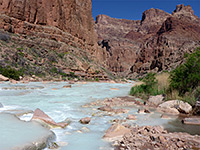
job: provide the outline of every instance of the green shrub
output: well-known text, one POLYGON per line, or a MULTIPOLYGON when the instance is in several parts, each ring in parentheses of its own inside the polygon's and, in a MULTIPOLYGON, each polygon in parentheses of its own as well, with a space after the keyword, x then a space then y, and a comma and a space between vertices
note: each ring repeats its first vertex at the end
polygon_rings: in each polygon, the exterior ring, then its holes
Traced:
POLYGON ((144 78, 142 81, 149 87, 147 88, 149 88, 157 84, 157 79, 156 81, 155 73, 148 73, 144 78))
POLYGON ((174 70, 171 72, 170 77, 170 88, 173 89, 177 89, 179 93, 180 96, 183 96, 185 93, 193 90, 200 85, 200 48, 197 48, 194 53, 191 54, 186 56, 187 58, 186 62, 183 64, 179 66, 174 70))
POLYGON ((6 77, 16 80, 17 80, 21 79, 18 77, 23 76, 23 70, 19 70, 19 71, 14 69, 10 67, 5 68, 1 66, 0 67, 0 74, 1 74, 6 77))
POLYGON ((56 73, 58 73, 58 69, 55 67, 54 67, 50 69, 50 72, 58 74, 56 73))
POLYGON ((143 84, 138 86, 133 86, 130 91, 130 95, 135 95, 139 93, 145 93, 146 85, 143 84))
POLYGON ((19 55, 22 57, 24 57, 24 53, 22 52, 18 52, 18 56, 19 55))
POLYGON ((131 95, 143 98, 143 99, 147 99, 150 95, 154 95, 155 97, 155 95, 164 94, 165 90, 163 89, 161 90, 159 89, 157 84, 158 82, 156 78, 154 73, 150 73, 145 76, 147 77, 145 77, 141 80, 145 83, 143 84, 132 87, 130 91, 130 95, 131 95))

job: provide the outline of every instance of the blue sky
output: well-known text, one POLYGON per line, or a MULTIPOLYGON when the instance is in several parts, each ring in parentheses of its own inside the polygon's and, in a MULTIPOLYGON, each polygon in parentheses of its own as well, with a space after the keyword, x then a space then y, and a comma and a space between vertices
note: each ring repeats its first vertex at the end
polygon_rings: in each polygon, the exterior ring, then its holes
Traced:
POLYGON ((116 18, 120 18, 134 20, 140 20, 144 11, 151 8, 157 8, 165 11, 169 13, 172 13, 175 9, 177 4, 191 5, 192 9, 193 8, 195 15, 199 16, 200 18, 200 0, 92 0, 93 9, 92 7, 93 18, 95 19, 97 15, 102 14, 108 15, 108 16, 116 18))

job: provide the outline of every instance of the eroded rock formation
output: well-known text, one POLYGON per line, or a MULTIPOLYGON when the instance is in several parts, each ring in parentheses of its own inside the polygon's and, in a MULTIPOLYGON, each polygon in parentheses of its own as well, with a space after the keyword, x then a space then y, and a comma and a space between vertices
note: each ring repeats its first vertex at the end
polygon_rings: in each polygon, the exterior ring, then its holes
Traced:
POLYGON ((191 53, 196 47, 200 46, 200 19, 196 16, 195 16, 191 6, 178 5, 172 14, 167 13, 161 10, 152 8, 144 12, 141 20, 135 21, 128 20, 122 19, 116 19, 103 15, 97 16, 96 21, 95 28, 98 35, 99 45, 104 49, 101 50, 102 60, 109 69, 114 72, 120 75, 129 77, 134 78, 140 75, 153 71, 157 72, 163 70, 170 70, 174 68, 183 62, 184 55, 187 51, 187 53, 191 53), (107 41, 106 45, 109 45, 109 50, 105 45, 105 41, 107 41), (105 50, 104 45, 106 48, 105 50))

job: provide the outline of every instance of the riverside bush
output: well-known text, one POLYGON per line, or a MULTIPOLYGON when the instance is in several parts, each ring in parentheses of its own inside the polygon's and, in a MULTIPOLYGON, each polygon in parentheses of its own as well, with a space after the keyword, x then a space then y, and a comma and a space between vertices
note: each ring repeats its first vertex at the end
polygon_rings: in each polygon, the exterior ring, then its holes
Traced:
POLYGON ((144 77, 142 81, 145 83, 140 85, 134 86, 132 87, 130 91, 130 95, 131 95, 143 98, 143 99, 147 99, 150 95, 155 95, 153 96, 157 95, 162 94, 166 91, 162 89, 159 89, 158 82, 158 81, 155 76, 155 73, 149 73, 145 76, 147 77, 144 77))
POLYGON ((172 90, 174 89, 178 90, 180 96, 183 96, 186 92, 190 92, 194 90, 199 86, 200 86, 200 48, 197 48, 194 53, 190 54, 191 55, 186 55, 187 58, 185 63, 179 66, 174 70, 171 72, 170 79, 170 89, 172 90))
POLYGON ((21 79, 19 77, 23 75, 23 71, 21 70, 19 70, 19 71, 9 67, 5 68, 1 66, 0 67, 0 74, 1 74, 6 77, 16 80, 17 80, 21 79))

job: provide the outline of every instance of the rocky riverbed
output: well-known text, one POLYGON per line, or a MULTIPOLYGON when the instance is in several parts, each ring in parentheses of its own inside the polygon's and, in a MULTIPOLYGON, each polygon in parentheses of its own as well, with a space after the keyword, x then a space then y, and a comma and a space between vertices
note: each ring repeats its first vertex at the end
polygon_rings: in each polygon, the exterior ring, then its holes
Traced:
POLYGON ((178 100, 174 100, 165 102, 163 101, 164 97, 161 95, 158 96, 150 97, 148 101, 144 102, 141 100, 131 96, 114 98, 110 98, 89 103, 82 107, 87 107, 96 108, 104 113, 107 113, 108 115, 123 114, 127 114, 122 117, 118 117, 112 121, 111 126, 105 133, 103 137, 105 139, 112 142, 113 147, 118 150, 133 149, 143 150, 150 149, 200 149, 200 135, 190 135, 190 128, 188 131, 187 127, 196 128, 196 133, 193 132, 193 134, 200 134, 198 131, 200 128, 199 123, 200 117, 196 116, 191 116, 192 111, 192 107, 187 103, 178 100), (156 125, 152 126, 146 126, 144 122, 144 124, 140 124, 136 121, 142 118, 145 120, 144 114, 149 115, 150 119, 154 113, 160 113, 160 120, 168 120, 172 119, 175 122, 180 122, 182 119, 182 123, 195 125, 197 126, 191 126, 176 124, 177 126, 174 128, 183 128, 181 132, 169 132, 171 127, 167 126, 160 121, 159 123, 155 120, 147 119, 150 121, 155 121, 159 126, 156 125), (130 110, 137 107, 137 112, 132 112, 130 110), (168 132, 164 127, 168 128, 168 132), (129 111, 132 113, 128 113, 129 111))
MULTIPOLYGON (((153 147, 158 149, 162 145, 160 140, 167 140, 171 142, 167 143, 171 146, 171 143, 176 143, 176 140, 181 141, 188 146, 187 148, 193 147, 198 148, 198 143, 185 140, 187 138, 198 139, 200 136, 193 136, 194 134, 200 134, 200 126, 196 125, 190 125, 182 124, 180 116, 185 118, 191 116, 185 112, 190 111, 190 109, 187 104, 180 103, 176 101, 170 103, 169 107, 177 113, 171 113, 168 107, 161 108, 165 103, 161 95, 155 98, 163 100, 157 100, 156 104, 152 103, 151 100, 145 103, 140 99, 131 96, 127 96, 130 88, 133 84, 121 83, 75 83, 68 87, 69 84, 65 82, 50 82, 44 83, 40 82, 30 83, 26 83, 11 84, 5 81, 5 83, 0 84, 1 97, 0 95, 1 106, 0 111, 6 113, 16 114, 20 119, 25 121, 36 120, 49 129, 54 132, 57 138, 54 142, 58 143, 52 147, 46 148, 46 149, 58 147, 59 145, 62 150, 69 149, 85 149, 89 150, 98 149, 130 149, 131 146, 141 150, 144 143, 138 137, 144 137, 144 141, 150 142, 149 149, 153 147), (135 145, 134 138, 132 140, 132 132, 139 141, 135 145), (187 132, 193 135, 191 135, 184 133, 169 133, 169 131, 178 132, 187 132), (154 137, 155 138, 149 139, 145 136, 146 134, 150 137, 154 137), (28 87, 26 88, 10 88, 12 87, 28 87), (125 138, 128 133, 131 138, 125 138), (184 113, 183 115, 183 108, 187 108, 184 113), (159 133, 153 131, 160 129, 159 133), (148 132, 146 131, 145 127, 148 127, 148 132), (182 139, 182 134, 184 134, 184 139, 182 139), (170 135, 173 139, 168 139, 170 135)), ((168 149, 173 148, 177 149, 175 147, 168 147, 168 149)), ((6 132, 9 128, 4 128, 6 132)))

